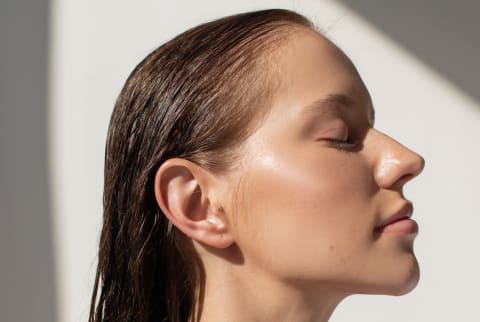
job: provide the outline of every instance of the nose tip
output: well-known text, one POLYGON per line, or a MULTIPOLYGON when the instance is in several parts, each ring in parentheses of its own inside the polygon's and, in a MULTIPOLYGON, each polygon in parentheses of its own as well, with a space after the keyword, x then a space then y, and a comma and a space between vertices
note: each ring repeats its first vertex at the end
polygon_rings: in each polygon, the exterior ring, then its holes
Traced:
POLYGON ((402 185, 419 175, 423 170, 425 166, 425 159, 418 154, 410 150, 408 150, 412 155, 410 160, 403 160, 405 161, 403 172, 405 173, 399 177, 394 183, 394 184, 398 185, 402 185))
POLYGON ((385 137, 389 139, 380 151, 380 158, 376 167, 375 176, 378 185, 383 188, 390 188, 398 186, 402 186, 407 182, 420 174, 423 170, 425 166, 425 160, 422 156, 390 138, 386 136, 385 137))
POLYGON ((414 173, 414 176, 416 176, 423 172, 423 171, 425 167, 425 158, 420 155, 414 152, 412 153, 415 153, 419 160, 418 161, 418 165, 414 173))

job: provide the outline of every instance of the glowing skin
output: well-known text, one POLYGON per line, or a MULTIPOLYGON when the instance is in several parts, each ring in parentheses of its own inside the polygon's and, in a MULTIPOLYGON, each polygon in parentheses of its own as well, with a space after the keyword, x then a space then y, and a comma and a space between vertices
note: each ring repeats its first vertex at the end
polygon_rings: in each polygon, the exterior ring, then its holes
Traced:
POLYGON ((207 277, 203 321, 327 321, 334 308, 344 298, 353 293, 403 294, 411 290, 418 282, 418 266, 413 251, 413 243, 416 232, 393 229, 377 230, 393 216, 412 213, 401 191, 405 183, 420 173, 424 165, 424 159, 373 127, 373 113, 369 95, 354 67, 341 51, 313 31, 302 30, 296 32, 276 57, 275 72, 281 81, 270 111, 261 125, 246 142, 242 150, 243 159, 236 169, 222 178, 229 201, 224 207, 229 221, 229 233, 235 242, 230 248, 214 249, 195 244, 204 262, 207 277))

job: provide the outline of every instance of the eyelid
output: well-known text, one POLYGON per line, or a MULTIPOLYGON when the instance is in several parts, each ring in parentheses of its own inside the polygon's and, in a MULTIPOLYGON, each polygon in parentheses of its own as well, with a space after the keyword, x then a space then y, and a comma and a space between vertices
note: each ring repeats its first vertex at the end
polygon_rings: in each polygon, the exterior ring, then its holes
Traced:
POLYGON ((322 140, 343 141, 347 141, 349 137, 349 129, 347 125, 343 122, 342 122, 337 125, 333 126, 331 126, 331 125, 327 127, 322 131, 321 131, 314 136, 316 136, 316 140, 322 140))
POLYGON ((358 146, 356 140, 351 140, 354 138, 352 130, 348 122, 341 116, 336 113, 324 113, 320 119, 320 117, 314 119, 309 122, 310 125, 306 127, 304 134, 308 135, 304 138, 309 138, 321 143, 323 142, 325 146, 341 150, 349 151, 358 146))
POLYGON ((331 147, 343 150, 351 150, 357 146, 357 141, 355 140, 351 130, 345 121, 341 121, 333 126, 329 126, 322 132, 317 134, 317 141, 325 142, 331 147))

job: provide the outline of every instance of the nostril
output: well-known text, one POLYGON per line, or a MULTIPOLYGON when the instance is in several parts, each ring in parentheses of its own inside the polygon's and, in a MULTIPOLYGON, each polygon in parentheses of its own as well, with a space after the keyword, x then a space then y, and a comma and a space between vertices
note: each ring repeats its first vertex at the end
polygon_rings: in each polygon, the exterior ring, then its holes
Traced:
POLYGON ((398 179, 397 184, 398 184, 402 185, 410 180, 416 176, 417 175, 411 174, 406 174, 402 176, 398 179))
POLYGON ((425 166, 425 159, 421 156, 415 153, 415 157, 411 163, 409 178, 407 179, 410 179, 419 175, 423 170, 425 166))
POLYGON ((398 179, 397 180, 396 185, 403 185, 420 174, 423 170, 425 166, 425 161, 423 157, 415 153, 415 158, 411 159, 411 161, 409 162, 405 162, 404 173, 399 175, 398 179))

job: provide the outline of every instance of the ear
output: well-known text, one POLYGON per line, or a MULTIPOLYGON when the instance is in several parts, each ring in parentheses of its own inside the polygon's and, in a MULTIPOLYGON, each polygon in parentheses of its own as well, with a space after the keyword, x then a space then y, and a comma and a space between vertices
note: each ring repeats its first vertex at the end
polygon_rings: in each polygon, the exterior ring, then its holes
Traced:
POLYGON ((227 217, 221 204, 223 193, 213 174, 196 164, 187 160, 179 158, 174 158, 166 161, 158 169, 155 177, 154 188, 157 204, 170 221, 174 225, 186 235, 195 240, 206 245, 217 248, 228 248, 234 241, 230 232, 227 217))

